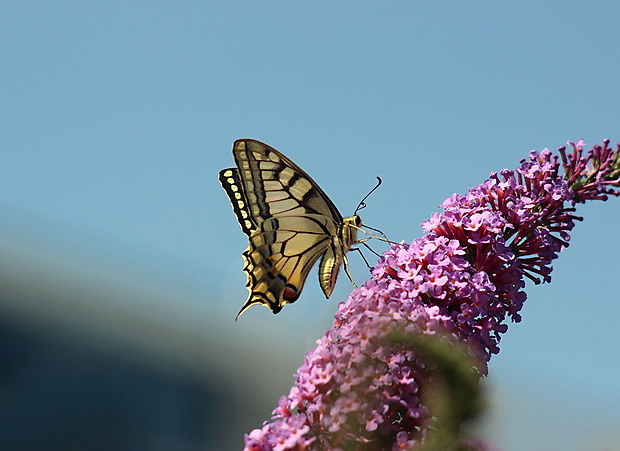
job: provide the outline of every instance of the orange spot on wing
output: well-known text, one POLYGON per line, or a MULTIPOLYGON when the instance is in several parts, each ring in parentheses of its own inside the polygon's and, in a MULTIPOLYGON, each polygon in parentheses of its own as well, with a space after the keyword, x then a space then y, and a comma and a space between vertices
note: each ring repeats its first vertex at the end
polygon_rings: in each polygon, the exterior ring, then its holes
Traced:
POLYGON ((289 285, 284 288, 283 293, 283 298, 288 301, 291 302, 297 299, 298 294, 298 290, 290 285, 289 285))

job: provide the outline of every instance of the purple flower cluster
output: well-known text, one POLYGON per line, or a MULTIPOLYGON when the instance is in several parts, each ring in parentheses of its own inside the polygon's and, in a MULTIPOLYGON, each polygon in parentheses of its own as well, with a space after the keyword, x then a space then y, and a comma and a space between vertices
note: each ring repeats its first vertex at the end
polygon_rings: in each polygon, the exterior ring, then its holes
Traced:
POLYGON ((579 218, 574 215, 574 203, 619 194, 611 188, 620 185, 620 156, 608 147, 609 141, 592 149, 584 156, 581 141, 572 145, 572 154, 560 149, 561 161, 548 150, 532 151, 517 170, 491 174, 488 180, 463 195, 454 195, 443 202, 441 214, 435 214, 423 224, 427 234, 409 244, 392 245, 372 271, 373 277, 338 306, 333 327, 317 343, 317 348, 307 353, 303 366, 297 370, 295 385, 274 411, 272 421, 246 435, 245 450, 366 449, 414 449, 424 443, 434 419, 425 402, 432 365, 413 350, 386 339, 392 331, 450 337, 466 345, 469 353, 479 361, 478 375, 486 374, 486 365, 492 354, 498 353, 500 337, 507 329, 506 316, 518 323, 519 313, 526 298, 524 276, 537 283, 550 282, 551 262, 562 248, 568 246, 569 232, 579 218))

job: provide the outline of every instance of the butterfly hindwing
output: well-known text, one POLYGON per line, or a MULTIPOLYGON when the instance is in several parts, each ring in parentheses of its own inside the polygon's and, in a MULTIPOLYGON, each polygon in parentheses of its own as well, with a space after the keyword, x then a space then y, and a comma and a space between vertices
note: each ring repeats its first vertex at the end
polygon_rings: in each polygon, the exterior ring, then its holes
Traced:
POLYGON ((267 220, 261 224, 261 229, 251 236, 249 246, 243 254, 245 264, 244 269, 248 277, 247 286, 251 294, 243 307, 242 311, 255 304, 265 304, 276 314, 287 303, 292 303, 298 298, 310 270, 319 257, 326 252, 331 243, 330 234, 324 231, 335 228, 326 218, 317 215, 317 217, 284 216, 267 220))
POLYGON ((251 306, 257 304, 265 305, 275 313, 279 312, 285 304, 294 302, 299 296, 312 265, 322 256, 319 279, 326 297, 331 296, 338 271, 350 246, 355 241, 357 228, 350 225, 354 222, 356 226, 362 225, 358 216, 344 219, 331 201, 316 183, 298 166, 278 151, 258 141, 243 138, 233 144, 233 154, 238 167, 220 171, 220 180, 230 200, 241 227, 249 239, 249 247, 243 252, 244 268, 248 279, 246 284, 250 293, 238 316, 251 306))

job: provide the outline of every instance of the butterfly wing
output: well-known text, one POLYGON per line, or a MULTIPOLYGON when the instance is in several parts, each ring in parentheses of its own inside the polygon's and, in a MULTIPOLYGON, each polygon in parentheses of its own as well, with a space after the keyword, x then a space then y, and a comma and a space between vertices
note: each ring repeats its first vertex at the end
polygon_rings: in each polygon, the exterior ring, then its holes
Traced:
POLYGON ((285 304, 294 302, 299 296, 311 267, 323 255, 319 277, 323 291, 327 297, 331 294, 337 273, 350 243, 343 243, 341 239, 344 223, 341 214, 319 186, 298 166, 278 151, 259 141, 244 139, 234 142, 233 153, 237 167, 220 171, 220 180, 230 199, 242 229, 249 239, 249 246, 243 254, 245 271, 248 278, 246 285, 250 293, 238 316, 251 306, 257 304, 265 305, 275 313, 279 312, 285 304))

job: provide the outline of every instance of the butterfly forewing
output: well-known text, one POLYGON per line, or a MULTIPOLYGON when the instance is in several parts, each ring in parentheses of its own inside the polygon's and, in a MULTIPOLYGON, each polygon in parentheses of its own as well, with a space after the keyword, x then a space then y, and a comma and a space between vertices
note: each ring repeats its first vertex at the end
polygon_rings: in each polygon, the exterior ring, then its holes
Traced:
POLYGON ((314 213, 328 216, 339 225, 342 221, 342 216, 332 202, 310 176, 284 155, 267 145, 258 141, 246 139, 235 141, 233 148, 233 153, 249 203, 249 207, 254 217, 268 219, 273 216, 290 212, 294 210, 301 214, 314 213))
POLYGON ((331 295, 339 269, 352 242, 348 230, 352 218, 344 219, 331 201, 314 181, 298 166, 278 151, 258 141, 243 138, 233 144, 233 153, 237 167, 220 171, 220 180, 230 200, 241 227, 249 238, 249 247, 243 252, 244 268, 248 279, 247 286, 250 293, 248 299, 237 316, 253 305, 260 304, 267 306, 275 313, 279 312, 285 304, 294 302, 299 296, 311 268, 322 255, 319 277, 320 283, 327 298, 331 295))
POLYGON ((256 222, 248 206, 247 198, 244 192, 244 186, 241 182, 239 171, 235 168, 221 170, 219 174, 219 179, 232 205, 238 221, 242 229, 246 235, 250 236, 257 227, 256 222))

